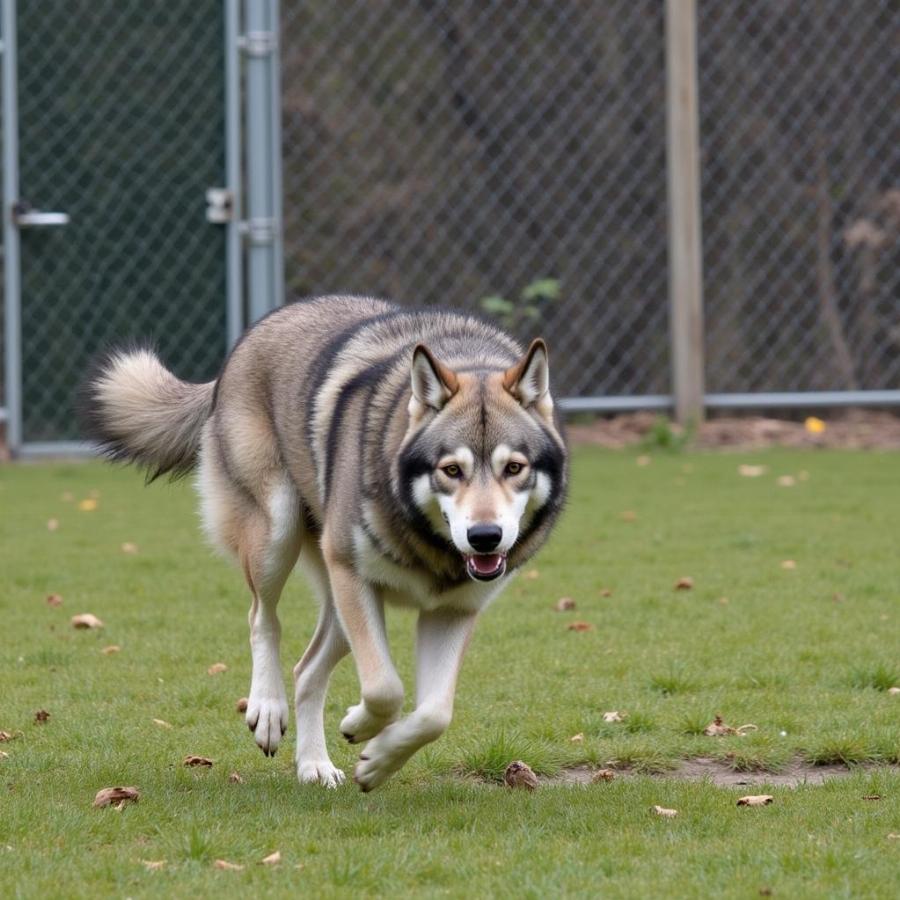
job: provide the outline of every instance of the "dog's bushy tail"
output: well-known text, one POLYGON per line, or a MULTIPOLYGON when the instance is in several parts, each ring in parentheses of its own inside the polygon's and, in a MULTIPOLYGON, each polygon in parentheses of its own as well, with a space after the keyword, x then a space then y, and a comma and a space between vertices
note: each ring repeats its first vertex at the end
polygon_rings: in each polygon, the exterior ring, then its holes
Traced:
POLYGON ((134 463, 147 469, 149 481, 167 472, 176 477, 186 474, 194 467, 199 449, 202 429, 213 408, 215 382, 196 384, 180 380, 165 368, 152 348, 136 346, 110 350, 97 361, 79 391, 78 405, 79 415, 85 435, 109 458, 134 463))

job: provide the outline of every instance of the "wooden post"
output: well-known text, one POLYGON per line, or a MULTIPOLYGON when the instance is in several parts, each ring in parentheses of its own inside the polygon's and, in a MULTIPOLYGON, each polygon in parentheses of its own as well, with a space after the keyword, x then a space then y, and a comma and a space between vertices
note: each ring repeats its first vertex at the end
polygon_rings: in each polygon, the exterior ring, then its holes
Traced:
POLYGON ((683 425, 698 424, 703 419, 704 372, 704 333, 703 322, 699 142, 699 117, 696 34, 696 0, 666 0, 667 120, 667 159, 669 218, 669 261, 670 325, 673 385, 676 420, 683 425))

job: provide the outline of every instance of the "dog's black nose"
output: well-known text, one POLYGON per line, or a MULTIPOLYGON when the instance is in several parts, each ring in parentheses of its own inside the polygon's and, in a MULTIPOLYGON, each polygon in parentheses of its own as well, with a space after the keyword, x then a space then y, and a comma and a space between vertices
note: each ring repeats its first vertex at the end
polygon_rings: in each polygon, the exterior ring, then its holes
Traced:
POLYGON ((488 524, 479 524, 469 528, 467 532, 467 538, 469 543, 476 552, 483 553, 489 553, 495 550, 502 538, 502 528, 496 525, 488 524))

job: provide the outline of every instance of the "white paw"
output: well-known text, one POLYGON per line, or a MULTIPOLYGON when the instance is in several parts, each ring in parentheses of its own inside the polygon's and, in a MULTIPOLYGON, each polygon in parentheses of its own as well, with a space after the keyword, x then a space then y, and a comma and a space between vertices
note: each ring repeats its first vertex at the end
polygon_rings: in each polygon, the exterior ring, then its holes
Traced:
POLYGON ((380 733, 385 727, 393 721, 395 717, 378 717, 369 712, 363 703, 349 707, 345 716, 340 725, 340 731, 351 744, 360 743, 370 740, 380 733))
POLYGON ((288 705, 285 697, 275 698, 268 697, 262 698, 253 696, 251 692, 246 713, 246 723, 254 735, 255 741, 267 756, 273 756, 288 726, 288 705))
POLYGON ((335 767, 328 759, 320 760, 297 761, 297 778, 301 784, 318 784, 331 789, 336 788, 345 781, 345 775, 343 771, 335 767))
POLYGON ((354 770, 353 780, 363 792, 368 792, 379 786, 403 766, 408 759, 410 754, 391 750, 386 742, 375 739, 365 747, 354 770))

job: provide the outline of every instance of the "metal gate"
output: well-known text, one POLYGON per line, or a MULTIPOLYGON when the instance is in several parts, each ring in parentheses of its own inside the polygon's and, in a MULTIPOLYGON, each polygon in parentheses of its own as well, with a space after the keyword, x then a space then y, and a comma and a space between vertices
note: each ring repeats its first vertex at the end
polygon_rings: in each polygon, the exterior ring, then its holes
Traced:
POLYGON ((35 453, 75 450, 78 432, 73 413, 74 392, 90 356, 106 345, 132 338, 153 341, 180 377, 198 381, 215 375, 226 349, 243 327, 238 209, 240 196, 240 97, 238 3, 219 0, 81 0, 3 0, 4 267, 5 271, 7 433, 12 450, 35 453))

